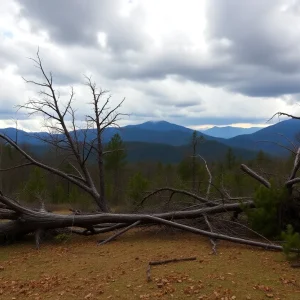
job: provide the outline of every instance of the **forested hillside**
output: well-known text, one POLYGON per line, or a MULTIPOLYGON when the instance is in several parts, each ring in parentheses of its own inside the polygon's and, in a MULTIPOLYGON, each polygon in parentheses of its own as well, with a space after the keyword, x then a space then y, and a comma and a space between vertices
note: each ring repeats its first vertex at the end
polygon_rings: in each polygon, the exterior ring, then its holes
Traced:
MULTIPOLYGON (((193 130, 185 127, 163 121, 157 122, 147 122, 136 125, 130 125, 118 128, 109 127, 104 130, 102 134, 103 141, 106 145, 117 132, 126 144, 128 151, 129 161, 138 161, 140 157, 150 161, 177 162, 182 159, 190 143, 193 130)), ((294 148, 299 145, 300 127, 297 120, 292 119, 279 122, 262 129, 258 130, 251 134, 245 134, 226 139, 214 137, 199 131, 197 133, 205 138, 205 143, 198 149, 209 160, 222 160, 229 147, 233 149, 234 153, 239 157, 244 159, 248 159, 252 158, 261 150, 274 156, 288 156, 289 152, 285 148, 294 148)), ((44 132, 27 132, 10 128, 0 129, 0 133, 2 133, 21 144, 26 144, 34 146, 32 148, 36 153, 45 151, 48 145, 42 140, 47 138, 48 134, 44 132)), ((92 140, 96 135, 96 130, 90 128, 86 134, 87 140, 92 140)), ((79 140, 83 140, 85 134, 80 129, 77 133, 79 140)), ((63 136, 57 133, 57 139, 63 136)), ((76 134, 71 131, 71 135, 76 134)))
MULTIPOLYGON (((119 134, 115 134, 108 144, 104 148, 116 150, 118 155, 107 155, 104 160, 107 174, 106 179, 106 184, 108 192, 108 197, 119 198, 115 205, 125 207, 141 197, 146 192, 160 186, 171 186, 175 188, 191 189, 193 178, 192 170, 193 160, 193 152, 192 143, 185 146, 177 147, 161 144, 151 144, 138 142, 126 143, 122 140, 119 134), (118 175, 118 184, 114 182, 116 171, 118 175)), ((224 185, 234 194, 242 195, 246 191, 251 192, 258 184, 243 174, 239 169, 240 162, 246 163, 250 166, 262 168, 265 172, 272 171, 274 164, 279 173, 284 173, 288 171, 292 163, 289 159, 272 157, 262 152, 253 152, 242 149, 232 149, 217 142, 203 140, 196 148, 196 155, 200 155, 206 159, 215 179, 215 185, 222 178, 224 185)), ((33 166, 29 166, 23 169, 12 170, 1 174, 1 184, 3 193, 10 195, 15 195, 19 198, 40 205, 36 194, 46 196, 47 203, 60 204, 81 205, 85 206, 86 201, 93 205, 81 190, 61 178, 48 173, 33 166)), ((24 145, 23 148, 37 158, 55 167, 59 167, 63 170, 68 170, 72 171, 72 167, 64 161, 64 153, 51 148, 51 146, 40 146, 24 145)), ((1 143, 1 168, 6 169, 13 165, 17 165, 23 157, 11 146, 1 143)), ((201 186, 206 186, 208 179, 206 170, 202 160, 197 157, 196 162, 197 168, 194 180, 200 183, 197 191, 201 192, 201 186)), ((88 163, 92 174, 96 174, 95 159, 92 155, 88 163)))

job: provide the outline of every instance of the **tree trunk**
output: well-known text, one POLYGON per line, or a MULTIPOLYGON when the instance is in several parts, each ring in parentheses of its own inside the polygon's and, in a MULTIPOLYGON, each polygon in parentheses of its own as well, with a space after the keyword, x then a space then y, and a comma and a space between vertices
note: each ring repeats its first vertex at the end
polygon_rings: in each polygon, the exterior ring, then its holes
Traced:
POLYGON ((193 141, 193 149, 192 166, 192 190, 195 194, 196 190, 196 141, 193 141))
POLYGON ((110 210, 107 203, 105 196, 105 182, 104 169, 103 152, 102 136, 99 137, 98 135, 98 158, 97 156, 98 162, 99 182, 99 189, 100 201, 99 205, 102 211, 105 212, 109 212, 110 210))
MULTIPOLYGON (((175 211, 155 214, 151 216, 147 214, 122 214, 104 213, 80 215, 64 215, 45 212, 34 211, 23 207, 16 203, 12 203, 15 211, 14 218, 16 213, 19 216, 17 220, 0 223, 0 236, 17 236, 26 234, 34 231, 38 228, 45 229, 63 228, 72 226, 85 228, 89 228, 94 225, 106 223, 120 223, 131 224, 140 220, 144 224, 159 223, 150 219, 153 217, 161 219, 170 220, 191 219, 199 217, 203 217, 203 214, 208 215, 240 210, 240 203, 227 204, 187 211, 175 211)), ((253 201, 247 201, 243 204, 253 208, 253 201)), ((0 195, 0 201, 3 196, 0 195)))

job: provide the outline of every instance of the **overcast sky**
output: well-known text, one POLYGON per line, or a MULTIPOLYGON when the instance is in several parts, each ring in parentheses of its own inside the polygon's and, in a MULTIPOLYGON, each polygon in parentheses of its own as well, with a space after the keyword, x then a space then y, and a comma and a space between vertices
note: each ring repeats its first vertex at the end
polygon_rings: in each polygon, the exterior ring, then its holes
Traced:
POLYGON ((75 88, 76 100, 82 116, 89 111, 90 93, 84 83, 84 74, 91 75, 101 88, 110 90, 114 103, 126 97, 122 112, 131 114, 122 121, 121 125, 140 123, 150 120, 165 120, 193 128, 205 125, 254 124, 263 124, 277 111, 300 113, 299 99, 300 95, 300 0, 225 0, 123 0, 0 0, 0 127, 11 126, 13 118, 18 118, 23 129, 37 130, 41 127, 38 119, 29 119, 22 114, 16 114, 16 105, 21 104, 35 94, 35 89, 23 81, 22 76, 28 79, 38 79, 39 74, 28 57, 35 57, 38 46, 46 69, 53 72, 55 85, 63 100, 71 85, 75 88))

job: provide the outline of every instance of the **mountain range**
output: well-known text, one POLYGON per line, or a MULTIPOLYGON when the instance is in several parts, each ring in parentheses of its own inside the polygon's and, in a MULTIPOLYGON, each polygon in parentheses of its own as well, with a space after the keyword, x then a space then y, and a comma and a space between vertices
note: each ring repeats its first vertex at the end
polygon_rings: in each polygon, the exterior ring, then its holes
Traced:
POLYGON ((226 139, 235 137, 236 136, 246 134, 251 134, 258 131, 259 130, 263 128, 257 127, 245 128, 229 126, 221 127, 215 126, 213 127, 204 131, 201 132, 205 132, 205 134, 215 137, 226 138, 226 139))
MULTIPOLYGON (((130 125, 119 128, 107 128, 103 134, 103 140, 106 144, 115 133, 119 133, 126 145, 128 150, 128 157, 130 161, 150 161, 177 162, 190 153, 190 146, 193 129, 163 121, 154 122, 150 121, 136 125, 130 125)), ((217 137, 209 135, 212 130, 201 131, 197 132, 204 137, 205 142, 199 146, 199 154, 203 155, 207 160, 223 160, 229 148, 232 148, 236 156, 242 159, 249 159, 254 158, 260 149, 267 153, 274 156, 286 156, 289 152, 282 147, 289 147, 292 148, 299 146, 299 141, 296 136, 300 133, 300 120, 289 119, 261 129, 255 128, 253 133, 244 134, 228 138, 217 137)), ((29 144, 38 151, 44 146, 43 142, 36 138, 37 134, 46 137, 48 133, 34 133, 17 130, 18 144, 29 144)), ((0 129, 0 132, 15 140, 16 136, 16 129, 12 128, 0 129)), ((214 129, 215 134, 219 134, 223 131, 225 135, 232 130, 225 127, 214 129)), ((95 130, 91 129, 88 132, 88 139, 95 137, 95 130)), ((241 130, 238 132, 246 132, 241 130)), ((76 133, 80 135, 80 131, 76 133)))

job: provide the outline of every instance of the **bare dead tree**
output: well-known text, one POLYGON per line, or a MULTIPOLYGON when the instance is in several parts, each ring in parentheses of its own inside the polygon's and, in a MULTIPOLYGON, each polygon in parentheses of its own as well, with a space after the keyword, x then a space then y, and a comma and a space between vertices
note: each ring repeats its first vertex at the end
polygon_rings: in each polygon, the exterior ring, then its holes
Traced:
POLYGON ((91 77, 86 77, 87 82, 86 83, 91 90, 93 99, 91 103, 93 106, 93 115, 88 115, 87 117, 90 122, 96 126, 96 136, 95 140, 97 145, 92 144, 92 149, 96 151, 97 155, 99 182, 100 186, 99 187, 100 200, 101 199, 105 200, 105 189, 104 166, 104 162, 103 160, 104 152, 102 140, 102 134, 105 129, 110 126, 118 126, 118 122, 121 116, 124 116, 124 114, 118 112, 118 110, 121 106, 125 99, 124 99, 116 106, 112 108, 108 107, 111 96, 109 95, 106 99, 104 103, 100 105, 100 101, 107 93, 107 91, 97 90, 96 82, 92 82, 91 77))
POLYGON ((203 141, 203 136, 197 136, 197 131, 195 130, 192 135, 192 142, 191 140, 192 146, 192 152, 193 150, 192 157, 192 189, 194 193, 196 189, 196 162, 197 154, 196 156, 197 149, 197 145, 201 142, 203 141))
MULTIPOLYGON (((60 177, 77 186, 93 197, 102 212, 90 213, 74 213, 65 215, 47 212, 44 208, 37 210, 26 207, 15 200, 0 193, 0 218, 7 220, 0 223, 0 239, 6 240, 18 238, 28 234, 35 234, 37 248, 39 248, 41 234, 49 230, 64 228, 69 232, 86 236, 121 230, 102 242, 104 244, 116 238, 129 230, 138 226, 166 226, 208 237, 211 241, 222 240, 275 250, 282 250, 282 246, 268 241, 241 238, 235 234, 224 233, 217 231, 211 226, 212 216, 227 215, 233 212, 241 212, 243 207, 256 208, 253 200, 240 197, 231 197, 228 192, 221 190, 214 186, 211 173, 205 160, 201 157, 205 164, 209 177, 205 198, 190 192, 167 187, 156 190, 145 197, 142 201, 143 204, 149 197, 160 192, 171 192, 170 200, 174 194, 179 194, 198 202, 197 206, 168 211, 163 213, 125 213, 116 214, 110 212, 108 202, 105 196, 104 182, 103 159, 105 153, 103 149, 102 136, 105 129, 110 126, 117 126, 118 119, 123 115, 117 112, 124 100, 112 108, 109 105, 111 97, 106 92, 98 88, 91 78, 86 77, 86 83, 92 95, 92 114, 86 116, 84 128, 77 126, 77 117, 74 105, 74 91, 71 87, 69 96, 65 106, 61 101, 59 94, 54 87, 52 74, 47 74, 44 69, 38 52, 37 59, 32 59, 42 74, 43 81, 39 82, 30 80, 25 81, 41 88, 39 99, 31 99, 19 108, 28 110, 30 115, 37 114, 43 116, 48 133, 47 137, 39 136, 42 140, 65 153, 66 159, 72 167, 72 172, 68 173, 59 168, 48 165, 32 157, 19 145, 7 136, 0 134, 1 138, 19 153, 25 159, 21 163, 3 171, 31 166, 38 167, 60 177), (97 160, 99 185, 94 182, 89 170, 87 163, 92 154, 96 155, 97 160), (215 188, 222 196, 218 199, 210 199, 211 187, 215 188), (203 222, 209 230, 186 222, 190 221, 203 222), (89 135, 90 129, 94 129, 95 134, 91 139, 89 135)), ((297 173, 300 167, 300 147, 297 153, 292 171, 284 186, 292 192, 295 185, 300 182, 297 173)), ((241 169, 248 175, 270 189, 272 184, 266 179, 245 165, 241 165, 241 169)), ((291 251, 299 251, 297 248, 291 251)))
POLYGON ((59 169, 45 164, 35 159, 22 150, 18 144, 1 133, 0 137, 21 153, 26 162, 12 168, 16 168, 28 166, 36 166, 63 178, 76 185, 92 196, 101 211, 106 212, 110 210, 105 194, 103 159, 105 152, 103 149, 102 136, 105 129, 110 126, 116 126, 122 114, 117 112, 124 100, 124 99, 114 107, 109 106, 111 96, 106 96, 106 91, 98 90, 96 84, 91 81, 91 78, 86 77, 86 83, 91 92, 92 98, 91 103, 93 114, 86 116, 86 124, 85 128, 77 126, 76 111, 74 107, 74 102, 75 92, 71 87, 69 96, 65 104, 61 101, 59 93, 54 85, 52 73, 47 74, 44 68, 38 50, 37 58, 32 60, 41 73, 42 80, 38 81, 23 79, 28 83, 41 88, 38 99, 32 98, 27 101, 24 105, 20 105, 18 109, 24 109, 28 111, 30 115, 38 115, 43 117, 46 128, 48 132, 47 136, 38 136, 38 138, 51 145, 56 149, 65 152, 68 163, 73 167, 73 172, 69 174, 59 169), (98 163, 99 184, 97 187, 89 171, 87 162, 92 153, 96 155, 98 163), (91 138, 87 135, 93 127, 95 134, 91 138))

